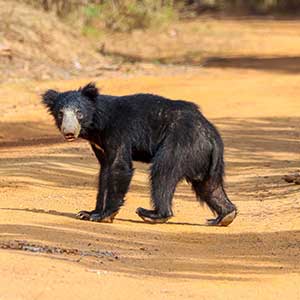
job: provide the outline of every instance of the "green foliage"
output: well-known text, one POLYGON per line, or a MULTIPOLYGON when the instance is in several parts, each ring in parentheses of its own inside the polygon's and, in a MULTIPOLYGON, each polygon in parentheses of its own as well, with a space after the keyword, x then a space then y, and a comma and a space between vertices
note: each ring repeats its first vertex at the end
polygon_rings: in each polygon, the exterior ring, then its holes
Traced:
POLYGON ((101 9, 102 9, 101 5, 94 4, 90 4, 85 7, 84 8, 84 13, 87 19, 91 19, 99 17, 101 13, 101 9))
POLYGON ((246 14, 291 13, 291 14, 300 13, 300 0, 17 0, 15 1, 25 2, 31 5, 56 14, 60 17, 68 21, 82 29, 83 33, 88 36, 95 37, 103 30, 123 32, 130 32, 135 29, 143 29, 151 27, 157 27, 170 22, 179 17, 196 16, 206 10, 231 14, 239 13, 246 14))
POLYGON ((173 1, 149 0, 134 0, 128 1, 105 1, 101 4, 91 4, 85 7, 85 16, 86 20, 84 24, 88 24, 89 26, 103 24, 105 28, 112 31, 129 32, 137 28, 142 29, 148 28, 154 26, 159 26, 176 18, 176 11, 173 4, 173 1))

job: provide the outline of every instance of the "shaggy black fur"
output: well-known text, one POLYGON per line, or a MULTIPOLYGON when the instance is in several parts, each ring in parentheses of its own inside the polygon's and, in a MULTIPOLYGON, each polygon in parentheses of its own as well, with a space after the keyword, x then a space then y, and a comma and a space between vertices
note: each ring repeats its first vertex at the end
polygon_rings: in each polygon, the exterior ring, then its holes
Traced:
POLYGON ((79 122, 81 126, 80 137, 89 141, 101 167, 96 207, 92 212, 83 211, 78 214, 79 218, 97 221, 111 221, 124 203, 124 198, 128 190, 133 173, 132 160, 151 163, 151 194, 153 209, 149 210, 140 208, 136 212, 146 221, 153 222, 164 222, 172 216, 172 200, 175 189, 178 182, 185 179, 191 184, 199 201, 204 201, 218 217, 209 222, 213 225, 228 225, 236 217, 236 207, 230 202, 223 188, 224 165, 223 158, 223 145, 222 140, 216 128, 204 117, 195 104, 181 100, 173 101, 153 94, 138 94, 118 97, 100 94, 94 84, 89 84, 82 89, 60 93, 49 89, 43 96, 43 102, 54 117, 59 130, 63 117, 63 109, 67 107, 81 114, 79 122), (230 215, 229 221, 221 222, 230 215))

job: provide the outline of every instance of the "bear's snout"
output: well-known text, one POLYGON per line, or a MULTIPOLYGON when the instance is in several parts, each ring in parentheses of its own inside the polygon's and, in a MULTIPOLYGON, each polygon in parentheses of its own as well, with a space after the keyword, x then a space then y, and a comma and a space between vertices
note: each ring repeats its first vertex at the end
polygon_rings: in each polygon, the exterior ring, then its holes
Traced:
POLYGON ((78 120, 74 111, 70 110, 65 110, 63 114, 63 118, 61 126, 61 131, 67 141, 72 141, 76 139, 79 135, 81 128, 80 124, 78 120))

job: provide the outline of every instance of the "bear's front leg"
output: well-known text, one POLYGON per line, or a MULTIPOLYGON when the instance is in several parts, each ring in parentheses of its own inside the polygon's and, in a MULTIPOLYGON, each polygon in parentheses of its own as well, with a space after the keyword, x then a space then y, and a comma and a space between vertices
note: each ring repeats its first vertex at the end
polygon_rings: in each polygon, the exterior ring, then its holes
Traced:
POLYGON ((105 222, 112 223, 119 210, 124 203, 124 198, 128 190, 129 186, 133 173, 131 160, 127 160, 119 153, 112 159, 107 158, 107 161, 112 163, 102 162, 101 166, 102 166, 99 178, 99 186, 96 206, 95 210, 91 211, 80 211, 76 216, 81 219, 86 220, 101 222, 105 222))
MULTIPOLYGON (((99 216, 104 211, 107 193, 108 188, 107 183, 107 179, 109 171, 108 165, 106 161, 105 157, 102 152, 100 152, 97 148, 92 145, 92 148, 101 166, 100 173, 99 171, 98 187, 98 191, 97 198, 96 207, 94 210, 90 211, 79 211, 76 215, 77 218, 83 220, 90 220, 92 216, 99 216)), ((113 220, 109 221, 112 222, 113 220)))

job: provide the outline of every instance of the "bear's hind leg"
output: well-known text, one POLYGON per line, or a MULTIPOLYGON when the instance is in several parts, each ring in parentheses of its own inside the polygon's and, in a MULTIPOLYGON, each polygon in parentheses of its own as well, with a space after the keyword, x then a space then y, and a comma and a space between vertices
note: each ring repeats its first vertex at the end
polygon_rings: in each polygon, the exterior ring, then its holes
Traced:
POLYGON ((212 182, 214 181, 210 179, 203 182, 201 181, 192 181, 193 190, 194 190, 197 196, 198 200, 205 202, 209 207, 217 216, 215 219, 208 219, 208 225, 213 226, 228 226, 235 218, 237 214, 237 210, 235 206, 228 198, 224 189, 222 182, 218 183, 212 182))
POLYGON ((151 195, 153 207, 153 210, 150 210, 142 208, 138 208, 136 212, 145 222, 152 223, 164 223, 168 221, 173 215, 172 208, 172 201, 173 197, 178 181, 176 176, 174 176, 170 170, 175 167, 168 168, 167 160, 156 160, 151 167, 151 195))

